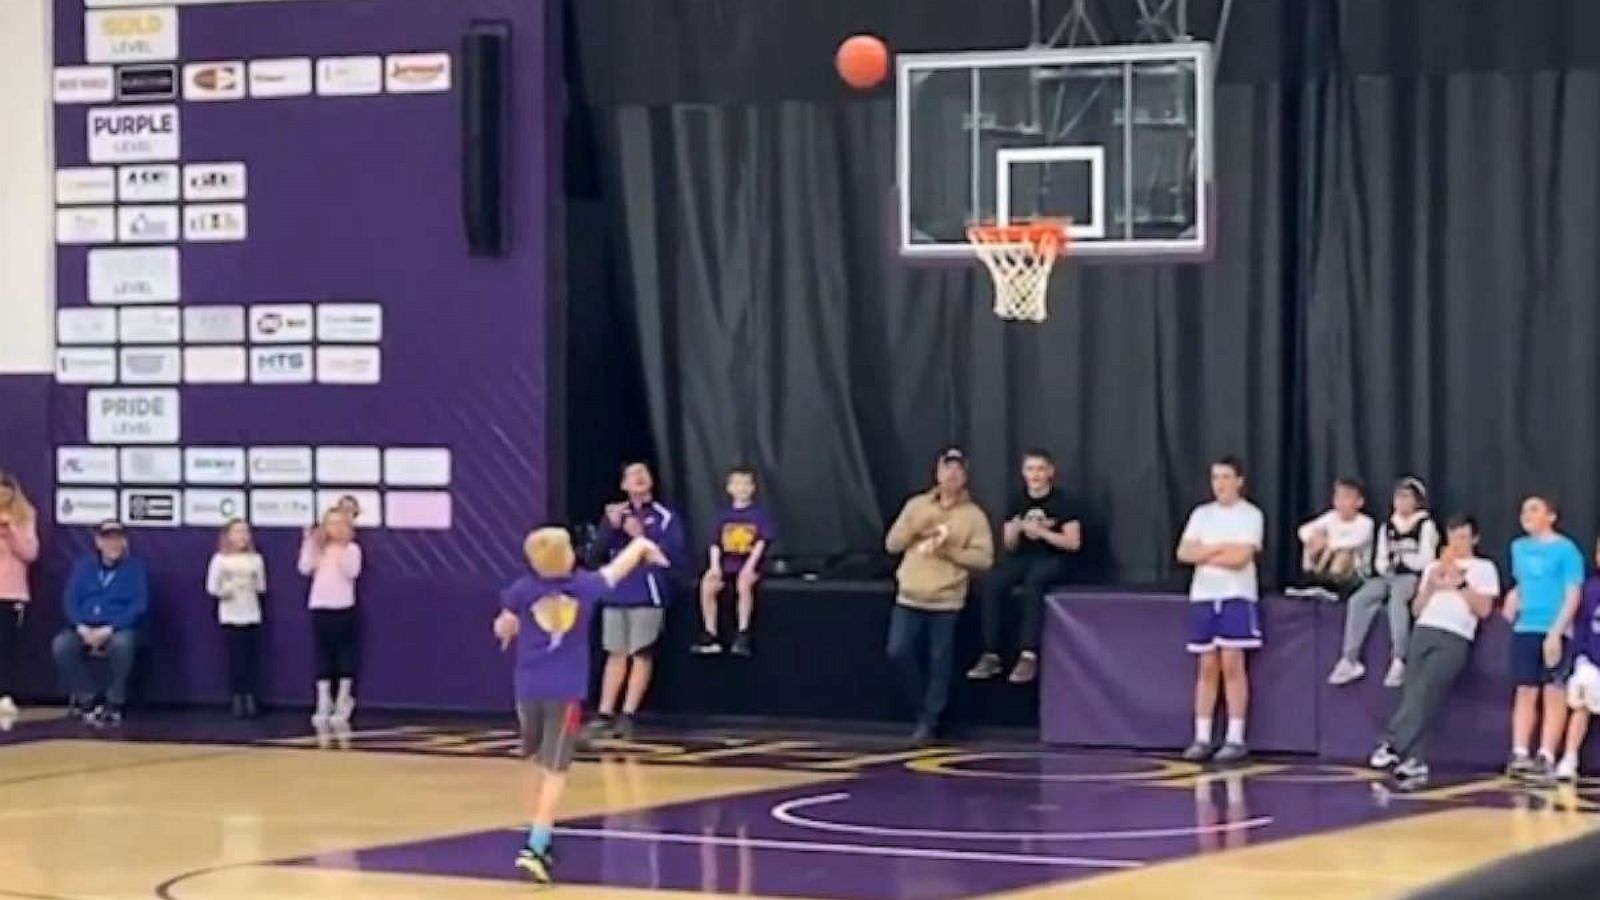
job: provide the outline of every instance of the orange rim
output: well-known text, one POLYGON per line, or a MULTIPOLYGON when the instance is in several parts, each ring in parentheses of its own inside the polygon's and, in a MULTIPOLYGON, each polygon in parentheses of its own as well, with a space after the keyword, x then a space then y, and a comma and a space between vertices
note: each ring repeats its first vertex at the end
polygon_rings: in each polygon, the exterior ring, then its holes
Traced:
POLYGON ((1051 256, 1064 255, 1069 247, 1068 221, 1038 220, 1004 225, 985 223, 969 226, 967 232, 970 242, 977 245, 1005 245, 1028 244, 1038 253, 1051 256))

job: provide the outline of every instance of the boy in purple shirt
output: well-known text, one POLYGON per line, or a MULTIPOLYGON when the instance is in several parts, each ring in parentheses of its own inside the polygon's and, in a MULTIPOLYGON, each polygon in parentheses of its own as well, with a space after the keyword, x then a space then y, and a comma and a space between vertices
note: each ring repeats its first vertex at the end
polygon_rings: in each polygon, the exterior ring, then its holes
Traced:
POLYGON ((532 760, 524 785, 524 796, 531 822, 528 838, 515 863, 536 881, 548 884, 552 879, 551 846, 555 812, 566 784, 566 774, 572 761, 589 674, 589 627, 600 601, 641 564, 669 565, 660 548, 648 539, 635 539, 598 572, 578 569, 569 534, 562 528, 542 528, 528 535, 523 548, 533 572, 518 579, 500 594, 501 612, 492 626, 503 650, 516 640, 515 694, 521 737, 521 756, 532 760))
MULTIPOLYGON (((1556 770, 1556 776, 1559 781, 1576 782, 1579 776, 1580 751, 1587 734, 1591 713, 1600 713, 1600 572, 1589 577, 1583 585, 1579 608, 1572 625, 1571 653, 1575 661, 1573 671, 1567 682, 1567 700, 1569 715, 1563 757, 1556 770)), ((1600 543, 1596 543, 1596 562, 1600 565, 1600 543)))
POLYGON ((723 648, 718 638, 718 599, 728 577, 734 577, 738 600, 738 634, 729 650, 735 655, 748 657, 751 653, 750 628, 754 604, 754 591, 760 576, 760 562, 775 537, 773 525, 763 509, 755 503, 756 475, 752 468, 741 466, 731 469, 725 487, 732 503, 720 512, 714 539, 709 550, 709 565, 701 581, 700 598, 704 629, 701 639, 691 648, 693 653, 704 655, 720 654, 723 648))
MULTIPOLYGON (((666 566, 647 565, 616 583, 602 615, 602 646, 608 655, 603 674, 597 718, 589 726, 588 737, 631 738, 632 721, 647 692, 653 672, 653 649, 663 631, 665 607, 670 598, 671 587, 666 566)), ((644 537, 659 545, 668 558, 681 558, 684 542, 680 518, 653 497, 653 476, 647 464, 636 462, 624 467, 621 487, 628 499, 607 506, 597 534, 597 545, 612 559, 634 539, 644 537)))

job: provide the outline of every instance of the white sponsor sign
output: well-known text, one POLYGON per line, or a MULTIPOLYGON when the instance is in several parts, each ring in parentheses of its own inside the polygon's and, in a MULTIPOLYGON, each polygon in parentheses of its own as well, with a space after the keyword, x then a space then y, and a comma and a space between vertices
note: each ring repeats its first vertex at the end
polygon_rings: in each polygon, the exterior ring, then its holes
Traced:
POLYGON ((317 480, 323 483, 373 485, 380 484, 382 471, 382 460, 380 448, 374 447, 347 447, 325 446, 315 450, 317 480))
POLYGON ((88 112, 89 161, 93 163, 158 161, 178 159, 180 152, 180 123, 178 107, 170 105, 143 107, 112 107, 92 108, 88 112))
POLYGON ((121 481, 126 484, 180 484, 184 475, 182 452, 178 447, 130 447, 119 450, 121 481))
POLYGON ((184 506, 183 521, 185 525, 193 527, 220 527, 236 519, 246 519, 248 511, 246 492, 239 490, 191 489, 184 492, 184 506))
POLYGON ((108 308, 73 307, 58 309, 57 314, 57 344, 71 345, 116 343, 117 338, 117 310, 108 308))
POLYGON ((316 334, 320 340, 328 342, 359 343, 375 343, 381 341, 383 326, 383 307, 377 303, 321 303, 316 306, 316 334))
POLYGON ((127 243, 171 243, 179 238, 179 215, 177 206, 160 206, 128 206, 118 208, 117 224, 118 240, 127 243))
POLYGON ((116 177, 114 169, 107 167, 69 167, 57 169, 55 173, 55 202, 60 205, 113 203, 116 198, 116 177))
POLYGON ((93 244, 114 243, 116 239, 116 217, 114 208, 101 206, 77 206, 58 208, 55 214, 55 239, 58 244, 93 244))
POLYGON ((385 496, 385 521, 390 529, 445 530, 451 528, 453 519, 451 494, 441 491, 390 491, 385 496))
POLYGON ((372 385, 381 383, 381 350, 375 346, 318 346, 316 354, 316 381, 323 384, 372 385))
POLYGON ((120 352, 120 362, 121 382, 128 384, 178 384, 181 380, 181 355, 178 347, 123 347, 120 352))
POLYGON ((185 165, 184 171, 183 199, 191 201, 243 200, 247 193, 246 177, 247 173, 245 164, 241 162, 224 163, 200 163, 185 165))
POLYGON ((183 323, 184 340, 191 343, 242 343, 246 336, 244 307, 233 305, 206 305, 202 306, 186 306, 183 311, 183 323))
POLYGON ((185 382, 191 384, 241 384, 248 379, 248 356, 243 346, 212 346, 200 347, 190 346, 183 349, 183 369, 185 382))
POLYGON ((121 520, 127 527, 174 528, 181 524, 182 491, 141 487, 140 489, 126 489, 121 492, 121 520))
POLYGON ((117 380, 115 349, 108 347, 60 347, 56 351, 55 381, 61 384, 115 384, 117 380))
POLYGON ((369 528, 381 527, 383 523, 383 513, 382 496, 378 491, 358 488, 329 488, 316 491, 316 509, 325 512, 338 504, 341 499, 348 496, 356 501, 360 512, 355 524, 360 527, 369 528))
POLYGON ((94 304, 137 304, 170 303, 180 300, 179 252, 175 246, 158 248, 92 249, 87 252, 89 301, 94 304))
POLYGON ((253 525, 261 527, 292 527, 301 528, 313 524, 316 518, 314 493, 309 490, 273 490, 253 490, 250 495, 250 520, 253 525))
POLYGON ((385 88, 390 93, 423 93, 448 91, 451 85, 451 56, 446 52, 395 55, 387 56, 385 63, 385 88))
POLYGON ((309 95, 313 88, 313 74, 312 63, 309 58, 256 59, 249 63, 248 78, 250 95, 255 98, 277 98, 309 95))
POLYGON ((252 484, 280 484, 307 485, 312 482, 313 464, 313 450, 309 447, 253 447, 248 450, 249 479, 252 484))
POLYGON ((251 307, 249 312, 250 320, 250 340, 254 343, 301 343, 311 341, 315 334, 313 326, 314 317, 312 304, 265 304, 251 307))
POLYGON ((268 346, 251 348, 250 374, 252 383, 267 384, 297 384, 310 383, 313 379, 312 349, 308 346, 268 346))
POLYGON ((195 242, 243 241, 247 235, 247 214, 245 204, 207 204, 186 206, 184 210, 184 240, 195 242))
POLYGON ((178 200, 180 195, 179 168, 176 164, 156 164, 123 166, 117 169, 118 197, 123 203, 169 202, 178 200))
POLYGON ((53 100, 58 104, 95 103, 112 102, 115 94, 115 82, 114 71, 111 66, 75 66, 54 68, 53 100))
POLYGON ((447 487, 451 480, 452 457, 450 448, 438 447, 417 448, 389 448, 384 451, 384 479, 386 484, 393 487, 447 487))
POLYGON ((184 449, 184 479, 191 484, 216 485, 243 485, 246 480, 246 453, 243 447, 189 447, 184 449))
POLYGON ((317 59, 317 79, 316 90, 319 95, 332 96, 372 95, 382 93, 384 75, 384 66, 382 58, 377 56, 356 56, 352 57, 330 57, 317 59))
POLYGON ((55 520, 58 525, 95 525, 118 517, 118 500, 116 491, 108 489, 63 488, 56 491, 55 520))
POLYGON ((157 61, 175 59, 178 55, 178 17, 176 8, 168 6, 86 12, 84 20, 85 34, 85 57, 89 63, 157 61))
POLYGON ((56 452, 56 466, 57 482, 65 484, 118 484, 118 454, 116 448, 104 447, 57 447, 56 452))
POLYGON ((183 97, 189 101, 213 101, 242 99, 246 93, 246 65, 242 61, 190 62, 183 67, 183 97))
MULTIPOLYGON (((298 0, 167 0, 171 5, 180 6, 231 5, 242 3, 261 2, 298 2, 298 0)), ((151 0, 84 0, 83 5, 88 8, 116 8, 148 5, 151 0)))
POLYGON ((120 310, 120 342, 126 344, 161 344, 179 342, 181 317, 178 307, 129 307, 120 310))
POLYGON ((87 393, 88 438, 91 444, 177 444, 181 437, 179 392, 175 389, 90 389, 87 393))

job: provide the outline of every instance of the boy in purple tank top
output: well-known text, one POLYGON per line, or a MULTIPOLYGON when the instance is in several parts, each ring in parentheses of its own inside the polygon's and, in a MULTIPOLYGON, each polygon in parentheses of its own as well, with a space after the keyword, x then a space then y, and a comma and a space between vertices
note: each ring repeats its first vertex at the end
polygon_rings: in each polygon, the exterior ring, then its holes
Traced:
MULTIPOLYGON (((588 691, 590 654, 589 629, 601 601, 621 581, 641 565, 668 566, 668 561, 658 546, 646 538, 636 538, 598 572, 579 569, 569 534, 564 529, 551 527, 533 531, 524 542, 524 551, 532 570, 505 589, 500 596, 501 612, 492 627, 504 650, 516 641, 515 694, 521 737, 521 755, 533 763, 526 773, 523 793, 531 824, 526 844, 515 863, 540 884, 553 881, 551 846, 555 813, 565 786, 581 723, 581 704, 588 691)), ((626 605, 649 603, 648 594, 634 599, 611 597, 608 603, 626 605)))

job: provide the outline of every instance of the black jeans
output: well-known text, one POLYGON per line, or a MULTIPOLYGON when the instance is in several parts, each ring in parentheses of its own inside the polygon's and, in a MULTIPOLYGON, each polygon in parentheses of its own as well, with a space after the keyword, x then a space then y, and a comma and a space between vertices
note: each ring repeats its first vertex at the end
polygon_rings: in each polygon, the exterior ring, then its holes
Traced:
POLYGON ((1040 645, 1044 596, 1049 588, 1066 580, 1070 567, 1070 560, 1062 553, 1008 554, 985 580, 982 609, 982 624, 985 653, 1000 653, 1003 618, 1014 589, 1021 586, 1021 607, 1018 642, 1019 650, 1037 653, 1040 645))
POLYGON ((15 692, 16 678, 20 653, 20 635, 25 618, 26 602, 18 600, 8 600, 0 599, 0 697, 12 696, 15 692))
POLYGON ((234 695, 255 695, 259 660, 259 625, 224 625, 223 630, 228 657, 230 693, 234 695))
POLYGON ((317 680, 354 679, 357 673, 358 622, 355 608, 345 609, 312 609, 311 613, 314 635, 317 680))

